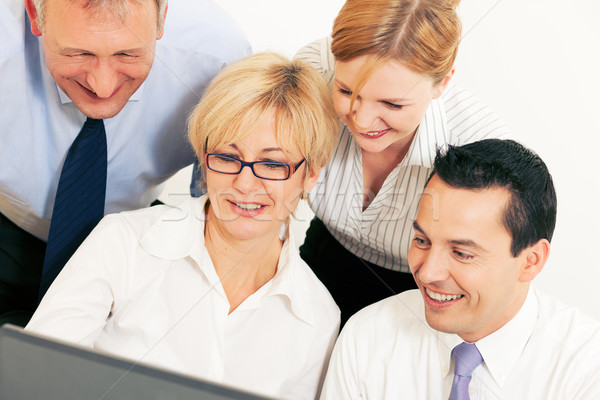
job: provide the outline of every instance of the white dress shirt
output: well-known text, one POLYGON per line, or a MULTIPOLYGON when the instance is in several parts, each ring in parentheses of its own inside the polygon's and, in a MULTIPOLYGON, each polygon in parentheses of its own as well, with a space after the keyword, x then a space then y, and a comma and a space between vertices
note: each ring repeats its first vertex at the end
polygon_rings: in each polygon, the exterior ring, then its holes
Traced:
MULTIPOLYGON (((340 140, 328 165, 321 172, 319 181, 309 194, 309 203, 314 213, 325 225, 334 237, 349 251, 361 258, 382 267, 398 271, 409 272, 407 256, 413 234, 412 225, 418 206, 419 200, 434 159, 436 147, 448 144, 460 145, 487 138, 506 138, 510 133, 501 120, 476 97, 452 84, 439 99, 432 100, 419 126, 406 156, 389 174, 378 193, 366 210, 362 211, 363 203, 363 178, 361 149, 354 139, 348 127, 342 124, 340 140)), ((315 67, 332 86, 334 72, 334 59, 330 49, 331 38, 327 37, 307 45, 296 54, 296 58, 301 58, 315 67)))
POLYGON ((106 216, 77 251, 51 286, 26 329, 63 340, 89 346, 145 363, 153 364, 186 374, 223 383, 265 395, 288 399, 311 399, 318 395, 330 353, 339 329, 339 310, 329 293, 299 256, 292 237, 285 237, 276 275, 229 314, 230 305, 204 244, 205 197, 186 201, 177 207, 161 206, 106 216))
MULTIPOLYGON (((156 44, 155 59, 148 77, 117 116, 104 120, 107 139, 107 180, 105 213, 111 213, 145 207, 155 200, 162 190, 161 184, 180 169, 194 162, 194 153, 187 139, 187 117, 214 76, 226 65, 251 53, 250 45, 232 17, 210 0, 170 0, 166 18, 164 35, 156 44)), ((46 67, 40 38, 31 33, 23 0, 0 0, 0 212, 22 229, 43 240, 47 238, 59 177, 68 150, 87 119, 59 88, 46 67)))
MULTIPOLYGON (((500 329, 475 343, 485 361, 473 371, 469 391, 471 400, 558 399, 600 399, 600 323, 563 304, 551 297, 538 292, 531 286, 524 304, 516 316, 500 329)), ((369 306, 355 314, 344 327, 334 349, 321 399, 447 399, 452 385, 454 366, 450 351, 463 340, 457 335, 434 331, 425 320, 423 299, 419 290, 411 290, 391 297, 369 306)))

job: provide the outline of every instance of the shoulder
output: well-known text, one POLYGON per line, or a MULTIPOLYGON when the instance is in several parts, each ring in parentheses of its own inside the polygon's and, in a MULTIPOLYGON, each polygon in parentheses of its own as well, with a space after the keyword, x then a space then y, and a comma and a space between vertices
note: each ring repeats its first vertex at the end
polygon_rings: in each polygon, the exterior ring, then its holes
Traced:
POLYGON ((494 112, 477 96, 451 83, 439 100, 443 106, 446 114, 448 127, 451 134, 450 143, 459 145, 486 138, 511 138, 511 133, 499 116, 494 112))
POLYGON ((334 63, 334 58, 330 50, 331 44, 331 37, 324 37, 308 44, 301 48, 296 54, 294 58, 300 59, 312 65, 326 80, 331 87, 333 79, 334 63))
POLYGON ((226 11, 210 0, 169 0, 165 24, 165 32, 163 37, 157 42, 157 46, 174 48, 187 51, 191 53, 203 53, 208 56, 218 58, 228 63, 251 53, 251 49, 248 40, 236 22, 226 11))
POLYGON ((539 306, 539 313, 534 335, 530 340, 532 344, 532 350, 539 354, 536 358, 544 363, 546 370, 554 371, 558 370, 562 371, 560 378, 555 378, 555 384, 569 393, 569 398, 576 398, 580 399, 595 398, 600 394, 600 322, 565 304, 553 297, 537 291, 539 306))
POLYGON ((600 367, 600 321, 586 315, 577 309, 569 306, 552 296, 536 290, 539 304, 539 331, 544 335, 550 335, 560 342, 564 347, 576 352, 580 352, 583 355, 592 352, 598 356, 598 364, 600 367))
POLYGON ((165 227, 169 226, 174 227, 190 219, 198 219, 198 209, 203 207, 197 205, 203 201, 199 199, 189 199, 177 205, 159 205, 128 211, 111 214, 107 214, 98 225, 99 228, 106 229, 127 231, 132 235, 138 237, 142 236, 158 224, 165 227))
POLYGON ((157 221, 162 213, 168 206, 155 206, 131 211, 127 211, 105 215, 91 233, 89 237, 98 240, 98 237, 102 237, 102 240, 108 240, 112 242, 123 240, 123 236, 129 236, 134 238, 138 238, 157 221))
POLYGON ((0 41, 0 61, 9 58, 15 54, 23 51, 25 43, 24 37, 32 36, 28 27, 25 26, 25 8, 22 0, 3 0, 0 4, 0 37, 3 37, 0 41))
POLYGON ((414 289, 392 296, 370 305, 364 308, 351 317, 343 329, 342 334, 354 338, 351 340, 367 340, 375 344, 381 344, 399 335, 408 339, 412 336, 420 337, 428 326, 425 321, 422 297, 419 290, 414 289))

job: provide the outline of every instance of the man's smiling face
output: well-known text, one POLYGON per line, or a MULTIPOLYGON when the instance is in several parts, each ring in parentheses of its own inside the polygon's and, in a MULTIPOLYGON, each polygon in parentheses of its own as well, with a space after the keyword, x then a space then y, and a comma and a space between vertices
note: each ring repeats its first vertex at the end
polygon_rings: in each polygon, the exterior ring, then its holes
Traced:
POLYGON ((157 7, 155 1, 129 2, 129 11, 125 21, 107 10, 85 10, 81 1, 59 0, 48 0, 45 10, 45 19, 43 27, 38 26, 36 19, 32 20, 32 30, 35 35, 41 35, 47 68, 59 86, 82 112, 93 119, 110 118, 119 113, 133 94, 147 78, 153 62, 156 40, 162 36, 162 30, 157 32, 157 7))
POLYGON ((528 284, 520 279, 522 268, 527 261, 527 252, 523 251, 519 256, 513 257, 511 250, 512 237, 502 223, 504 212, 511 198, 510 192, 503 188, 491 188, 479 190, 458 189, 449 186, 435 175, 428 184, 421 200, 417 217, 414 224, 415 234, 409 251, 408 260, 411 270, 424 298, 426 319, 430 326, 439 331, 458 334, 465 341, 474 342, 502 327, 518 312, 527 294, 528 284))

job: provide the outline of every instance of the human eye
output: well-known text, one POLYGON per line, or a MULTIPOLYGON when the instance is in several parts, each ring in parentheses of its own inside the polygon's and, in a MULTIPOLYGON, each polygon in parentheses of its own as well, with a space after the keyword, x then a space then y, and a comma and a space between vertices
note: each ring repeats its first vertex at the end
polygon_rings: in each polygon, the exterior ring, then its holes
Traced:
POLYGON ((266 168, 274 170, 287 170, 288 165, 287 164, 275 161, 263 161, 260 165, 266 168))
POLYGON ((77 53, 69 54, 68 56, 75 59, 79 59, 93 56, 93 54, 92 53, 84 52, 81 52, 77 53))
POLYGON ((268 179, 280 180, 289 178, 289 168, 288 164, 276 161, 269 160, 265 160, 255 163, 254 168, 255 173, 260 177, 268 179))
POLYGON ((339 87, 338 92, 341 94, 345 96, 352 96, 352 91, 346 89, 340 88, 339 87))
POLYGON ((474 258, 474 256, 473 255, 463 251, 456 249, 452 251, 456 259, 462 262, 471 262, 474 258))
POLYGON ((416 247, 422 249, 427 249, 429 246, 429 241, 424 238, 417 235, 413 238, 413 242, 414 242, 416 247))
POLYGON ((238 159, 234 156, 230 154, 222 154, 218 153, 216 154, 212 154, 211 156, 213 160, 222 163, 234 163, 239 162, 239 159, 238 159))
POLYGON ((399 110, 403 108, 405 106, 397 104, 387 101, 383 101, 384 104, 389 108, 395 110, 399 110))

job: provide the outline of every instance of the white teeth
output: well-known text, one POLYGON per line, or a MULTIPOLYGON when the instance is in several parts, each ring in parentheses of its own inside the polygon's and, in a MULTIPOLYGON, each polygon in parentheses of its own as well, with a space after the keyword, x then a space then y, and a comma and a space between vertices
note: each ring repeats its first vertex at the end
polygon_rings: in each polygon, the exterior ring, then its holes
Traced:
POLYGON ((371 137, 379 135, 388 130, 389 129, 386 129, 384 130, 373 131, 363 132, 364 135, 371 137))
POLYGON ((464 297, 464 295, 447 295, 434 292, 427 288, 425 290, 429 297, 430 297, 434 300, 442 302, 449 301, 457 299, 464 297))
POLYGON ((248 211, 251 211, 259 209, 260 208, 264 206, 258 204, 240 203, 235 203, 234 201, 234 204, 238 207, 248 211))

